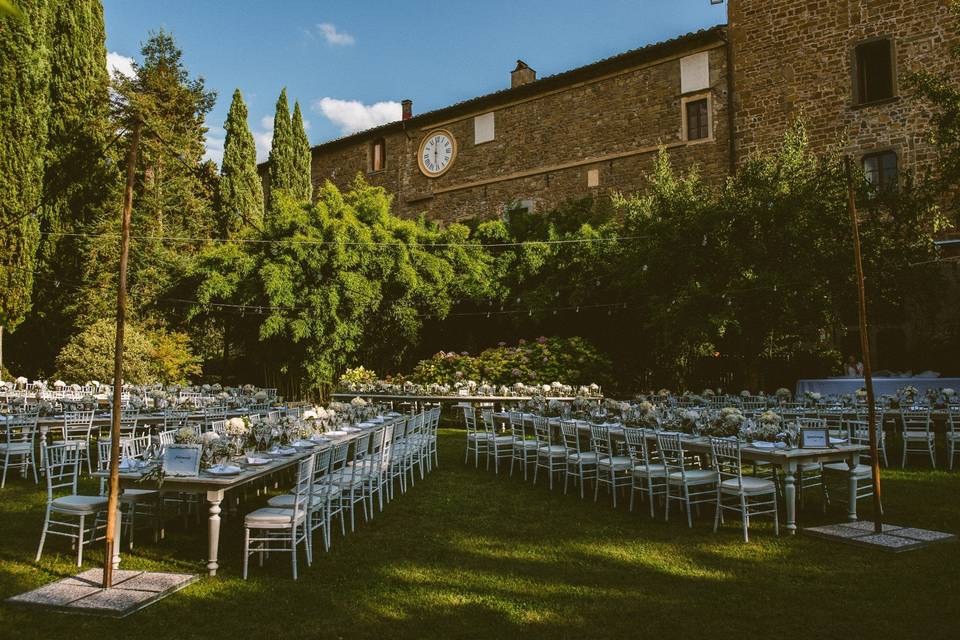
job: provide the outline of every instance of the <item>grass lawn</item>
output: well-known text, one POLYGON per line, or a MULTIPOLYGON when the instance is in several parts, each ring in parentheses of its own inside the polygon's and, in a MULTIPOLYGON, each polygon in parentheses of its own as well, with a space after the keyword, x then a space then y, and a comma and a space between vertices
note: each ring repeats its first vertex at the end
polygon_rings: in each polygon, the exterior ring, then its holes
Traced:
MULTIPOLYGON (((960 548, 953 542, 899 555, 836 544, 808 537, 774 538, 769 520, 754 523, 750 544, 743 544, 736 523, 712 534, 712 514, 705 510, 691 532, 680 519, 651 521, 646 512, 614 511, 603 492, 599 504, 470 466, 462 464, 462 431, 441 430, 440 468, 345 540, 336 533, 330 554, 318 550, 314 565, 296 583, 289 578, 289 555, 273 556, 262 570, 251 565, 251 580, 240 580, 242 518, 225 519, 221 541, 221 576, 203 580, 123 621, 59 614, 0 603, 0 638, 245 637, 417 638, 588 637, 810 637, 957 638, 960 612, 955 605, 960 589, 960 548)), ((53 539, 40 565, 32 563, 42 524, 44 497, 37 487, 18 478, 0 493, 0 599, 75 573, 67 540, 53 539)), ((885 488, 889 522, 955 532, 960 530, 960 472, 887 471, 885 488)), ((205 563, 206 526, 169 524, 166 542, 146 545, 123 558, 123 568, 199 572, 205 563)), ((817 499, 801 515, 810 524, 844 519, 840 509, 822 517, 817 499)), ((99 566, 103 553, 90 549, 84 568, 99 566)))

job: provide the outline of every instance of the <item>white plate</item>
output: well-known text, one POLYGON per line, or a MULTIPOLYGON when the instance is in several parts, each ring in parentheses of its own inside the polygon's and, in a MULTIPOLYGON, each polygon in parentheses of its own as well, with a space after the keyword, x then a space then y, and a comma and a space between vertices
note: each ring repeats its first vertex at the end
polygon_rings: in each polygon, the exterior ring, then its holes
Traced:
POLYGON ((312 448, 317 446, 317 443, 310 440, 298 440, 294 442, 293 441, 292 446, 299 448, 312 448))
POLYGON ((772 442, 760 441, 753 441, 751 444, 752 447, 760 449, 772 449, 776 448, 776 443, 772 442))
POLYGON ((269 464, 271 460, 267 458, 253 457, 246 457, 246 463, 250 466, 261 466, 269 464))
POLYGON ((231 476, 238 475, 241 471, 240 467, 231 465, 221 466, 217 465, 209 468, 207 472, 212 475, 219 476, 231 476))
POLYGON ((336 430, 334 431, 330 431, 326 432, 326 435, 331 436, 344 436, 348 434, 348 432, 344 430, 336 430))
POLYGON ((845 444, 847 441, 847 439, 843 438, 830 437, 830 444, 845 444))

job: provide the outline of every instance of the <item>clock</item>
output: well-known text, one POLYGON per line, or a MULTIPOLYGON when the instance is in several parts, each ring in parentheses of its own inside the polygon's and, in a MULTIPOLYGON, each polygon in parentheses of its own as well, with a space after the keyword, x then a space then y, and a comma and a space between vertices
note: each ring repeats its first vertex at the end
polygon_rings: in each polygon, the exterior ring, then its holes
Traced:
POLYGON ((418 152, 418 162, 421 172, 428 177, 435 178, 445 173, 452 165, 457 153, 457 146, 455 138, 448 130, 438 129, 427 134, 421 143, 418 152))

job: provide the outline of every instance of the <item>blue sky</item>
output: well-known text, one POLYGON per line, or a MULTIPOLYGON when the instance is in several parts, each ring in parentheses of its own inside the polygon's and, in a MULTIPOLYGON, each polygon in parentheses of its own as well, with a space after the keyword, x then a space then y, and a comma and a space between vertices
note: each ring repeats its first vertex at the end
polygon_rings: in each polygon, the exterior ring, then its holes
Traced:
POLYGON ((223 126, 233 89, 240 88, 250 112, 250 123, 262 160, 268 151, 276 99, 284 85, 290 98, 299 100, 309 125, 308 132, 312 145, 400 117, 400 100, 411 98, 416 114, 507 87, 514 62, 520 57, 544 77, 634 48, 727 21, 725 5, 711 6, 710 0, 489 0, 326 1, 312 0, 104 0, 109 64, 123 68, 130 58, 138 59, 140 46, 149 31, 163 27, 175 36, 191 74, 204 77, 209 87, 218 92, 218 101, 209 117, 208 156, 218 160, 222 149, 223 126))

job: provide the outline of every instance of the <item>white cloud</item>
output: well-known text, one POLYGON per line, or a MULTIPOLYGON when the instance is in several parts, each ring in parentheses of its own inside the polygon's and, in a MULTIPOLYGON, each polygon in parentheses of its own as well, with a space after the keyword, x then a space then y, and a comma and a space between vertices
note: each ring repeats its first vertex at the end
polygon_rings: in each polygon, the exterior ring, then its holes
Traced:
POLYGON ((313 110, 321 113, 340 129, 342 133, 346 135, 402 119, 402 108, 401 103, 392 101, 378 102, 371 105, 366 105, 356 100, 343 100, 327 97, 314 102, 311 106, 313 110))
POLYGON ((133 58, 125 56, 116 52, 108 52, 106 60, 108 70, 112 76, 115 71, 127 77, 134 77, 134 72, 133 65, 134 61, 133 58))
POLYGON ((205 146, 205 152, 203 156, 203 160, 213 160, 219 166, 222 162, 225 138, 225 130, 221 127, 210 127, 206 135, 205 146))
POLYGON ((356 42, 353 36, 345 32, 338 31, 333 23, 319 23, 317 28, 328 44, 338 46, 347 46, 352 45, 356 42))
POLYGON ((270 150, 272 146, 273 128, 274 117, 270 116, 265 116, 260 120, 259 127, 254 128, 252 134, 254 138, 257 154, 257 162, 263 162, 268 159, 270 150))

